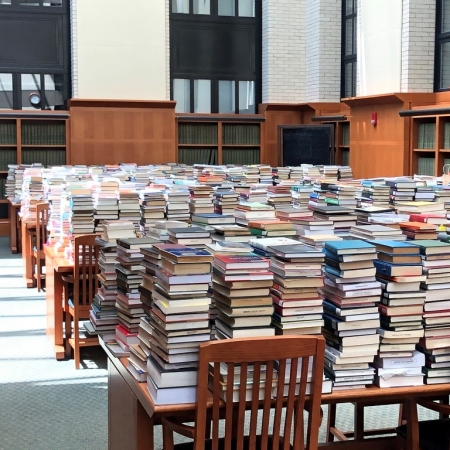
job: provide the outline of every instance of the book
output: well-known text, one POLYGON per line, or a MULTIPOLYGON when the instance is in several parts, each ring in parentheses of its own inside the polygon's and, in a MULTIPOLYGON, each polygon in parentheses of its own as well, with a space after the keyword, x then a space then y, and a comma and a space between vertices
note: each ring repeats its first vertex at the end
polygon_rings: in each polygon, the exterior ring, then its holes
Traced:
POLYGON ((418 253, 416 246, 408 242, 397 241, 389 240, 373 240, 370 242, 376 246, 377 251, 386 253, 394 255, 413 255, 418 253))
POLYGON ((150 376, 147 376, 147 389, 155 405, 167 405, 189 403, 196 403, 196 395, 197 391, 196 386, 175 387, 163 388, 158 388, 150 376))
POLYGON ((153 381, 157 388, 181 387, 192 386, 196 386, 197 382, 197 368, 193 367, 183 368, 175 370, 166 370, 161 367, 154 357, 150 356, 147 360, 147 371, 148 375, 153 381))
POLYGON ((422 264, 415 265, 411 265, 395 264, 385 261, 376 260, 373 262, 376 269, 377 275, 392 277, 403 276, 408 276, 422 275, 422 264))
POLYGON ((366 254, 376 254, 376 247, 373 245, 361 240, 345 240, 341 241, 329 241, 324 243, 324 248, 333 253, 340 256, 341 255, 366 254))

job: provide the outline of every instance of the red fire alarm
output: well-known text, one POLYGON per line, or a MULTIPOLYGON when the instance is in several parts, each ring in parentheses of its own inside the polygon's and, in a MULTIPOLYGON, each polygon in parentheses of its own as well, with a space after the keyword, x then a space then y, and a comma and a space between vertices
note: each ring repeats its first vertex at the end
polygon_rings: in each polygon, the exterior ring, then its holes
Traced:
POLYGON ((377 124, 377 113, 375 112, 373 112, 371 116, 371 124, 374 126, 378 125, 377 124))

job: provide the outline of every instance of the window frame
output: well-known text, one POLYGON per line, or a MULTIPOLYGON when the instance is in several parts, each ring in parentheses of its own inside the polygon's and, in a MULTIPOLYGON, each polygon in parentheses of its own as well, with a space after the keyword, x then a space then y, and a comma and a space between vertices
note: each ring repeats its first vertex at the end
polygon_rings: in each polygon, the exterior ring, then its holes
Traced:
POLYGON ((347 15, 346 8, 348 0, 342 0, 341 8, 342 6, 341 27, 341 98, 356 97, 357 79, 356 67, 357 59, 357 41, 356 37, 357 27, 357 1, 353 0, 353 12, 347 15), (354 53, 346 55, 347 39, 347 20, 352 19, 352 48, 354 53), (352 65, 352 91, 350 96, 346 95, 346 66, 350 64, 352 65))
MULTIPOLYGON (((441 55, 442 45, 445 44, 450 43, 450 30, 446 32, 442 32, 443 6, 445 0, 437 0, 436 9, 436 23, 435 27, 436 31, 435 34, 436 38, 435 43, 435 59, 434 82, 434 92, 444 92, 450 90, 450 84, 448 88, 441 88, 441 76, 442 60, 441 55)), ((450 13, 450 7, 449 9, 449 15, 450 13)))

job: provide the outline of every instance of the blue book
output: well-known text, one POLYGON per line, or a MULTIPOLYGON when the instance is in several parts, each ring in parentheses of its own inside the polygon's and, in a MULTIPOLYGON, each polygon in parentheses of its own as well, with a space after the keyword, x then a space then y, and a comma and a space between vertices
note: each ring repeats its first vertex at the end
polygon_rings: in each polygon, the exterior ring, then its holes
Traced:
POLYGON ((324 242, 324 248, 336 255, 342 255, 364 253, 376 253, 376 248, 374 245, 362 240, 356 239, 354 240, 328 241, 324 242))
POLYGON ((395 276, 413 276, 422 274, 422 268, 421 264, 394 264, 386 261, 374 260, 373 262, 376 269, 377 275, 388 276, 390 277, 395 276))
POLYGON ((375 245, 378 251, 390 254, 400 255, 400 254, 404 255, 419 254, 419 250, 417 246, 407 242, 391 240, 372 240, 371 243, 375 245))

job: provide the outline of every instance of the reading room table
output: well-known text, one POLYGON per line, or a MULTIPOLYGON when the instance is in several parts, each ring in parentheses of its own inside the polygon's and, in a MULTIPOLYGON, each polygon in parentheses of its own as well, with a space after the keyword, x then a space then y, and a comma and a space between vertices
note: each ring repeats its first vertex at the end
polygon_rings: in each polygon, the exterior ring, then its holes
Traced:
POLYGON ((20 242, 20 226, 18 214, 20 210, 21 204, 16 202, 14 202, 12 198, 8 198, 8 207, 10 223, 10 231, 9 235, 10 247, 12 253, 15 254, 21 251, 20 242))
MULTIPOLYGON (((121 450, 125 448, 132 450, 154 449, 154 437, 153 426, 159 424, 162 416, 180 416, 193 420, 196 404, 163 405, 155 405, 147 390, 146 383, 138 383, 126 368, 127 358, 116 358, 104 342, 100 337, 99 341, 108 358, 108 450, 121 450)), ((367 406, 395 404, 403 403, 405 411, 404 415, 408 423, 417 425, 408 427, 408 437, 405 449, 410 450, 419 450, 416 401, 420 398, 441 399, 450 394, 450 384, 430 385, 388 388, 371 387, 359 389, 344 390, 322 395, 322 405, 354 402, 367 406)), ((396 436, 385 436, 366 438, 362 433, 353 440, 329 442, 319 444, 319 449, 370 450, 392 450, 397 449, 396 436)))
POLYGON ((62 277, 73 272, 73 262, 65 258, 62 253, 58 252, 50 245, 46 245, 44 249, 45 256, 46 272, 46 333, 54 347, 55 359, 64 359, 65 355, 64 348, 63 323, 63 284, 62 277))

